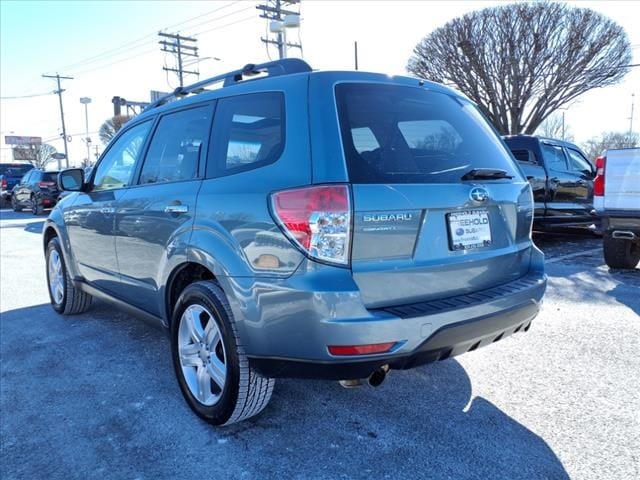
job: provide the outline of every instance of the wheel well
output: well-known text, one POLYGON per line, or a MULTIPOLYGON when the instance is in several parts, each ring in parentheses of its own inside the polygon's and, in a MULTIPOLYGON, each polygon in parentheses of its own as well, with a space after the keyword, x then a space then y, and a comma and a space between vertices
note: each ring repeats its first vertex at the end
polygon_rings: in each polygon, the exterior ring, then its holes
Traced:
POLYGON ((54 228, 50 227, 48 228, 47 228, 44 234, 44 244, 45 252, 47 247, 47 246, 51 239, 58 236, 54 228))
POLYGON ((196 263, 187 263, 172 275, 167 289, 166 302, 166 307, 167 317, 170 322, 175 303, 183 290, 192 283, 204 280, 215 280, 213 273, 203 266, 196 263))

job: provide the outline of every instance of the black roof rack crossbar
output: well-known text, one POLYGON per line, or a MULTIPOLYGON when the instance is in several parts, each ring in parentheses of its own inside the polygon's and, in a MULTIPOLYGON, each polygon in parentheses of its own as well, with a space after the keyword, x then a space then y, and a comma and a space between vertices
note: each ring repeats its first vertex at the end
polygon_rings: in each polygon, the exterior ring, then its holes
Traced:
POLYGON ((200 81, 188 86, 178 87, 171 93, 164 96, 149 105, 145 110, 148 110, 163 105, 171 100, 186 96, 193 93, 199 93, 204 91, 205 87, 217 83, 223 82, 223 88, 237 83, 248 77, 257 75, 261 73, 265 73, 269 76, 275 76, 307 72, 312 72, 311 67, 303 60, 296 58, 286 58, 259 64, 247 64, 241 69, 226 73, 200 81))

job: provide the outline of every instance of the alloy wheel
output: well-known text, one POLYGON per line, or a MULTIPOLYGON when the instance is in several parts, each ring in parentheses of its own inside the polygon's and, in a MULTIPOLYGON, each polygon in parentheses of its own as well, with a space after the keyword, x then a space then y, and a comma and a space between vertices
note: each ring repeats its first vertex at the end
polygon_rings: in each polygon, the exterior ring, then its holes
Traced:
POLYGON ((227 358, 219 326, 210 311, 201 305, 195 304, 188 307, 181 316, 178 334, 178 353, 184 379, 192 395, 203 405, 210 406, 218 402, 223 392, 227 376, 227 358))

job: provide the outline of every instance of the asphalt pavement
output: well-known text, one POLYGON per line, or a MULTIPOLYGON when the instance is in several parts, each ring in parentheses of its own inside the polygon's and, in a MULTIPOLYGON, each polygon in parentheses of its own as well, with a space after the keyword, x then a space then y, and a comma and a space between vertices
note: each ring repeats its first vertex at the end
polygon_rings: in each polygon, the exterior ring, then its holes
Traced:
POLYGON ((575 232, 534 236, 547 255, 549 286, 542 312, 528 333, 518 334, 485 348, 451 359, 404 372, 392 371, 382 387, 345 390, 332 381, 278 380, 271 403, 260 416, 227 428, 214 428, 195 417, 183 401, 172 369, 167 335, 139 320, 98 301, 85 315, 59 317, 48 305, 40 231, 44 218, 2 209, 0 221, 0 478, 5 479, 361 479, 640 479, 640 271, 610 271, 603 263, 600 238, 575 232))

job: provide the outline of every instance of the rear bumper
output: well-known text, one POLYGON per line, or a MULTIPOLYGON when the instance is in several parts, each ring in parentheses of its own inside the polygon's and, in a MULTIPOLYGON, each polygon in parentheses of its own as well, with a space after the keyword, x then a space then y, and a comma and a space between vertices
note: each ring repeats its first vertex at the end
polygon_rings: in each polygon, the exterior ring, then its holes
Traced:
POLYGON ((278 284, 248 284, 239 291, 243 279, 233 279, 234 286, 225 286, 246 352, 252 365, 266 376, 277 377, 330 378, 335 379, 364 378, 377 368, 386 364, 395 369, 405 369, 464 353, 486 345, 520 331, 526 331, 539 310, 546 285, 542 252, 532 247, 531 266, 528 275, 509 283, 468 294, 419 303, 375 309, 366 309, 348 270, 324 267, 315 272, 287 279, 278 284), (390 351, 380 354, 349 356, 332 355, 327 346, 380 344, 394 342, 390 351))
POLYGON ((446 325, 434 333, 411 353, 403 355, 377 356, 373 359, 360 359, 356 361, 346 361, 342 360, 315 362, 281 358, 251 357, 250 362, 254 368, 262 374, 269 377, 295 377, 306 378, 343 379, 366 378, 379 367, 387 364, 392 369, 407 369, 459 355, 493 343, 509 336, 514 333, 527 331, 539 310, 539 304, 534 300, 499 313, 446 325))

